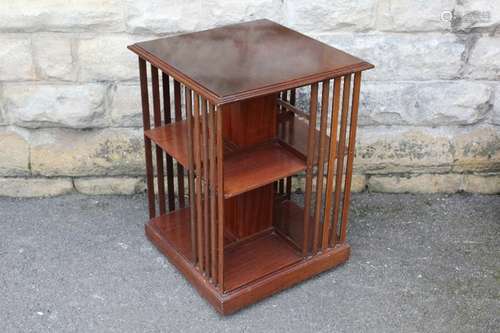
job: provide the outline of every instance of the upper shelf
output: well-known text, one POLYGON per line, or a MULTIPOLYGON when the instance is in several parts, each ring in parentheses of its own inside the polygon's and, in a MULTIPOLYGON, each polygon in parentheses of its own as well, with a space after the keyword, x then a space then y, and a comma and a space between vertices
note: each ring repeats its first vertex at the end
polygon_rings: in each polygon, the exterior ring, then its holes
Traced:
MULTIPOLYGON (((272 141, 238 152, 233 152, 226 148, 224 160, 224 195, 226 199, 251 190, 272 183, 273 181, 278 180, 305 170, 306 165, 305 161, 276 141, 272 141)), ((161 127, 145 131, 145 135, 183 165, 187 167, 187 121, 181 121, 161 127)))
POLYGON ((228 198, 271 183, 277 180, 293 175, 306 169, 305 161, 285 148, 277 142, 270 142, 239 153, 235 153, 224 159, 224 197, 228 198))
POLYGON ((185 84, 201 92, 218 105, 277 92, 341 75, 373 68, 371 64, 274 22, 264 19, 221 27, 213 29, 132 44, 129 49, 185 84))

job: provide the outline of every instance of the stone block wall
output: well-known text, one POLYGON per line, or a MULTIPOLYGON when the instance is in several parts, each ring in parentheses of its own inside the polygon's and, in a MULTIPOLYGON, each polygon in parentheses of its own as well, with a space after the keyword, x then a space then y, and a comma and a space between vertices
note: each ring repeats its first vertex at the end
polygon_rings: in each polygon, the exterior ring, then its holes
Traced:
POLYGON ((129 194, 144 190, 144 168, 138 82, 137 58, 125 48, 133 42, 260 18, 269 18, 365 59, 377 67, 364 75, 355 168, 354 189, 389 192, 466 192, 499 193, 500 187, 500 2, 487 0, 364 0, 358 1, 240 0, 77 0, 0 1, 0 196, 43 196, 77 192, 89 194, 123 193, 129 194))

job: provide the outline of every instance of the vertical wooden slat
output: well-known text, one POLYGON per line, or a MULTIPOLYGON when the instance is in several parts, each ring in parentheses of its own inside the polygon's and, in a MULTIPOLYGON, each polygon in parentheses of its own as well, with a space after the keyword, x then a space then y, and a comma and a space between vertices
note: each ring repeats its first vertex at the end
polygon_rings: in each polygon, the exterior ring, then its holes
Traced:
MULTIPOLYGON (((292 176, 290 176, 286 178, 286 189, 285 191, 286 197, 289 201, 291 197, 292 183, 292 176)), ((293 137, 294 123, 294 117, 295 117, 294 113, 291 113, 291 117, 292 117, 289 121, 288 127, 289 131, 289 137, 291 138, 293 137)), ((289 100, 290 104, 295 105, 295 89, 291 90, 290 91, 290 98, 289 100)))
POLYGON ((197 252, 197 240, 196 217, 195 195, 194 174, 193 170, 194 168, 194 161, 193 138, 193 122, 191 98, 191 90, 185 86, 185 100, 186 116, 186 120, 188 124, 187 135, 188 143, 188 168, 190 171, 188 174, 188 180, 190 208, 190 221, 191 243, 192 254, 194 263, 197 263, 198 259, 197 252))
MULTIPOLYGON (((284 179, 280 179, 278 182, 278 192, 281 196, 282 195, 285 193, 285 186, 284 179)), ((287 99, 288 92, 286 91, 282 91, 280 94, 280 99, 286 101, 287 99)), ((286 121, 281 121, 283 122, 279 122, 281 127, 281 131, 284 135, 285 133, 286 125, 285 127, 286 121)), ((280 113, 286 113, 287 111, 285 108, 280 106, 280 113)))
POLYGON ((355 142, 356 138, 357 118, 359 104, 359 100, 361 77, 361 72, 356 72, 354 75, 354 81, 352 102, 349 137, 346 171, 346 176, 344 190, 344 195, 342 212, 340 234, 340 242, 345 242, 346 236, 350 199, 350 193, 353 165, 355 142))
POLYGON ((318 99, 318 83, 313 83, 311 86, 310 112, 308 136, 307 152, 306 173, 306 185, 304 203, 304 224, 303 237, 304 235, 303 244, 303 256, 307 256, 309 248, 309 234, 310 214, 310 210, 312 186, 312 180, 314 153, 317 109, 318 99))
MULTIPOLYGON (((185 208, 184 183, 184 169, 181 164, 177 162, 177 174, 178 192, 178 196, 179 204, 180 208, 185 208)), ((181 100, 181 94, 180 83, 174 79, 174 93, 175 121, 182 121, 181 100)))
POLYGON ((340 198, 342 189, 342 185, 345 145, 346 138, 347 118, 349 110, 349 106, 350 86, 351 78, 350 74, 344 77, 342 104, 341 125, 338 146, 338 150, 336 174, 335 193, 335 199, 332 226, 332 237, 331 235, 332 246, 335 246, 337 239, 337 228, 340 205, 340 198))
MULTIPOLYGON (((175 194, 174 185, 173 162, 173 158, 166 152, 166 168, 167 188, 168 210, 171 211, 175 210, 175 194)), ((171 107, 170 100, 171 102, 170 89, 170 80, 168 75, 162 72, 162 85, 164 113, 164 124, 171 124, 171 107)))
POLYGON ((216 126, 217 138, 216 142, 217 152, 217 182, 218 224, 218 274, 219 288, 224 291, 224 241, 223 237, 224 227, 224 182, 223 175, 224 171, 223 166, 223 142, 222 129, 223 131, 222 122, 222 111, 218 106, 215 112, 216 112, 216 126))
POLYGON ((290 104, 295 105, 296 103, 296 89, 292 89, 290 92, 290 104))
POLYGON ((193 94, 193 110, 194 132, 193 139, 194 153, 194 169, 189 171, 194 173, 195 181, 195 189, 196 211, 197 219, 196 223, 197 233, 197 237, 198 263, 201 271, 205 272, 204 241, 203 219, 202 202, 202 187, 201 181, 202 175, 201 154, 202 148, 201 144, 200 121, 199 117, 200 113, 199 96, 195 91, 193 94))
POLYGON ((318 163, 316 182, 316 196, 314 222, 314 227, 313 246, 312 253, 314 254, 317 252, 319 244, 320 224, 322 200, 323 188, 324 159, 325 145, 327 141, 326 129, 327 127, 328 117, 327 119, 329 104, 329 89, 330 85, 329 80, 322 81, 322 103, 321 107, 320 130, 320 135, 318 163))
MULTIPOLYGON (((144 135, 145 147, 145 158, 147 182, 147 190, 149 214, 149 218, 154 218, 156 214, 155 205, 155 199, 153 175, 152 154, 151 140, 144 135)), ((141 90, 141 95, 143 119, 143 124, 144 130, 150 129, 149 98, 148 94, 147 71, 146 64, 145 60, 139 57, 140 86, 141 90)))
POLYGON ((209 238, 210 234, 209 225, 209 192, 208 187, 209 175, 208 146, 208 135, 207 112, 207 102, 205 98, 201 97, 201 116, 202 134, 202 138, 200 147, 202 155, 202 164, 204 184, 203 193, 203 224, 205 263, 205 270, 210 277, 210 245, 209 238))
MULTIPOLYGON (((166 210, 165 188, 164 179, 164 174, 163 153, 162 148, 155 144, 156 150, 157 181, 158 191, 158 195, 159 211, 160 215, 165 214, 166 210)), ((151 65, 152 85, 153 105, 154 127, 161 127, 161 117, 159 87, 159 79, 158 70, 155 66, 151 65)))
POLYGON ((338 120, 338 116, 340 105, 340 88, 341 78, 334 78, 334 85, 332 101, 332 112, 330 134, 329 155, 327 175, 324 216, 322 244, 322 250, 324 250, 328 247, 329 237, 329 229, 331 222, 330 215, 332 201, 333 183, 335 161, 337 157, 337 140, 338 120))
POLYGON ((217 173, 216 162, 216 147, 215 118, 214 114, 215 110, 212 104, 209 104, 208 124, 209 144, 209 166, 210 172, 208 184, 209 184, 210 198, 210 238, 211 252, 210 250, 211 258, 211 276, 214 282, 217 282, 217 248, 216 250, 217 242, 217 221, 216 182, 217 173))

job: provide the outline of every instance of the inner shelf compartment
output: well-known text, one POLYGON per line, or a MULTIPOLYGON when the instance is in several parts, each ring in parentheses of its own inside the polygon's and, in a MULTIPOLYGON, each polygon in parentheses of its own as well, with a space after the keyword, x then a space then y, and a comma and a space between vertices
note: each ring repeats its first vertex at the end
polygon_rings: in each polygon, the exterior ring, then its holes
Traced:
MULTIPOLYGON (((224 259, 225 293, 247 285, 302 260, 301 252, 287 237, 273 228, 267 231, 238 242, 226 244, 224 251, 224 259)), ((189 208, 184 208, 152 219, 147 223, 146 228, 155 234, 157 240, 152 240, 160 250, 166 244, 156 244, 156 242, 165 242, 187 261, 192 262, 190 227, 189 219, 190 215, 189 208)), ((298 230, 299 226, 294 223, 302 223, 300 218, 302 209, 291 202, 285 202, 281 208, 285 213, 297 217, 288 220, 289 228, 298 230)))
MULTIPOLYGON (((289 146, 305 158, 307 154, 307 149, 309 126, 307 121, 297 117, 290 117, 279 122, 278 129, 278 139, 284 144, 289 146)), ((319 147, 320 136, 319 131, 315 128, 314 133, 315 147, 319 147)), ((314 163, 317 163, 319 149, 314 149, 314 163)), ((329 145, 327 143, 324 147, 325 156, 328 156, 329 145)), ((329 142, 329 138, 327 134, 327 142, 329 142)))

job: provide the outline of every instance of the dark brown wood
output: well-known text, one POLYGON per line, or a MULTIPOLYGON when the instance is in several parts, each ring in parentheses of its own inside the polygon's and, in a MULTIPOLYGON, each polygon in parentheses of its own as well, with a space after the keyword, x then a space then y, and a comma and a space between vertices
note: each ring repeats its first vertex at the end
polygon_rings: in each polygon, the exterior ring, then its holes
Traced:
POLYGON ((225 275, 226 279, 225 290, 230 291, 249 283, 292 264, 302 259, 299 253, 281 237, 273 232, 269 232, 244 244, 227 249, 225 253, 226 263, 225 275))
MULTIPOLYGON (((298 153, 304 159, 306 159, 307 153, 308 142, 309 128, 308 122, 297 117, 295 117, 291 120, 282 121, 285 125, 278 133, 278 137, 281 143, 285 144, 287 146, 298 153)), ((314 132, 314 143, 315 147, 319 147, 319 142, 320 138, 319 131, 315 129, 314 132)), ((319 149, 314 149, 313 156, 313 164, 316 164, 318 159, 319 153, 319 149)), ((324 149, 327 149, 326 145, 324 149)))
MULTIPOLYGON (((145 134, 144 138, 145 146, 145 158, 147 181, 146 180, 147 188, 148 203, 149 213, 149 217, 152 218, 156 216, 154 185, 154 178, 152 160, 152 148, 151 141, 145 134)), ((148 130, 150 126, 149 95, 148 94, 147 69, 145 60, 139 57, 140 88, 141 88, 142 113, 143 117, 143 126, 144 130, 148 130)))
MULTIPOLYGON (((164 253, 172 264, 176 266, 193 285, 201 295, 207 299, 221 314, 229 314, 313 276, 323 271, 330 269, 347 261, 350 255, 350 246, 346 244, 341 244, 330 250, 310 258, 299 260, 280 269, 249 282, 229 292, 223 292, 208 281, 191 263, 189 252, 190 246, 186 246, 190 241, 188 228, 189 224, 181 222, 188 219, 188 209, 182 209, 150 221, 145 227, 146 235, 159 250, 164 253)), ((266 273, 266 263, 276 260, 281 265, 288 260, 291 252, 277 235, 258 240, 271 249, 279 248, 278 256, 266 257, 263 263, 259 263, 261 271, 266 273)), ((244 256, 249 254, 246 250, 233 247, 229 252, 234 256, 230 259, 240 265, 245 265, 244 256)), ((235 274, 235 282, 242 278, 242 275, 235 274)), ((243 247, 250 243, 242 243, 243 247)))
POLYGON ((208 138, 207 108, 207 101, 201 96, 200 101, 201 105, 200 109, 201 113, 201 124, 202 130, 201 132, 202 136, 201 140, 202 170, 205 181, 203 184, 203 232, 204 236, 203 238, 205 258, 205 269, 208 276, 211 276, 210 265, 210 238, 209 221, 210 217, 209 208, 210 203, 209 200, 209 194, 208 185, 209 179, 208 138))
MULTIPOLYGON (((181 90, 180 83, 174 79, 174 97, 175 119, 177 123, 183 120, 181 106, 181 90)), ((181 208, 185 207, 184 182, 184 169, 181 164, 177 163, 177 173, 178 191, 178 195, 179 205, 181 208)))
POLYGON ((217 176, 216 153, 216 136, 215 113, 215 109, 212 104, 209 104, 208 124, 209 142, 209 168, 210 178, 209 182, 210 200, 210 238, 211 270, 211 275, 212 279, 215 283, 218 281, 217 268, 217 234, 218 230, 217 225, 217 176))
POLYGON ((131 50, 171 75, 177 80, 197 91, 212 102, 218 105, 282 91, 353 72, 373 68, 371 64, 290 29, 268 20, 258 20, 208 30, 139 43, 129 46, 131 50))
POLYGON ((195 194, 196 216, 197 242, 198 260, 198 264, 201 271, 205 273, 205 237, 203 225, 204 217, 204 213, 202 209, 202 175, 201 150, 201 137, 202 137, 200 129, 200 114, 199 95, 193 92, 193 136, 194 160, 194 168, 188 172, 195 174, 195 194))
POLYGON ((217 173, 217 188, 219 189, 217 194, 218 228, 217 247, 218 245, 218 256, 217 260, 218 264, 218 270, 217 274, 218 278, 218 286, 220 290, 224 290, 224 218, 224 195, 222 190, 224 187, 224 160, 223 141, 222 130, 223 126, 222 115, 222 111, 220 108, 216 108, 216 129, 217 137, 216 135, 217 173))
POLYGON ((273 222, 274 199, 274 190, 272 184, 270 184, 238 195, 225 200, 225 231, 230 233, 234 242, 247 237, 268 229, 272 226, 273 222))
POLYGON ((327 138, 326 132, 328 120, 329 96, 329 80, 322 81, 322 99, 320 125, 320 134, 319 155, 316 182, 316 198, 315 203, 314 226, 314 233, 312 251, 313 255, 318 251, 320 236, 320 223, 322 202, 323 190, 324 161, 327 138))
MULTIPOLYGON (((158 195, 159 215, 166 213, 166 202, 165 193, 164 174, 163 153, 162 148, 156 145, 156 157, 157 175, 158 195)), ((154 127, 161 127, 160 95, 159 90, 159 80, 158 69, 151 64, 152 88, 153 101, 153 105, 154 127)))
MULTIPOLYGON (((180 168, 184 171, 184 167, 189 169, 188 162, 188 148, 191 142, 187 135, 188 128, 186 119, 182 121, 177 122, 158 128, 151 129, 145 131, 145 135, 158 145, 165 151, 169 153, 172 157, 176 159, 180 168)), ((224 145, 225 152, 230 152, 231 150, 229 145, 224 145)), ((193 147, 193 149, 198 149, 198 147, 193 147)))
MULTIPOLYGON (((286 199, 290 200, 291 196, 292 188, 292 176, 290 176, 286 178, 286 190, 285 188, 286 199)), ((293 114, 291 114, 290 117, 290 124, 288 127, 289 133, 290 131, 290 136, 293 136, 293 134, 295 126, 295 118, 293 114)), ((295 103, 295 90, 290 90, 290 95, 289 104, 295 107, 294 105, 295 103), (293 101, 292 103, 292 99, 293 97, 293 101)))
POLYGON ((309 114, 301 110, 287 101, 280 99, 278 99, 277 102, 279 106, 285 108, 290 111, 305 119, 309 119, 309 114))
POLYGON ((243 101, 245 102, 227 104, 222 107, 223 117, 223 135, 225 139, 232 142, 238 147, 244 148, 270 140, 276 136, 276 116, 277 112, 275 103, 277 96, 275 94, 243 101))
POLYGON ((143 113, 148 200, 150 219, 145 228, 148 237, 188 279, 203 296, 223 314, 227 314, 346 261, 351 251, 346 239, 361 77, 361 70, 373 67, 368 63, 267 20, 261 20, 200 32, 135 44, 128 48, 140 55, 139 64, 143 113), (304 208, 292 201, 292 177, 305 171, 306 178, 304 208), (297 87, 310 86, 310 109, 307 113, 297 108, 297 87), (158 217, 156 211, 152 149, 155 143, 158 184, 158 217), (151 65, 152 119, 150 115, 146 61, 151 65), (332 117, 329 125, 330 82, 333 78, 332 117), (187 171, 189 207, 185 203, 184 175, 187 171), (321 112, 318 108, 318 83, 322 83, 321 112), (174 182, 174 168, 177 176, 178 206, 175 199, 174 182), (354 77, 352 103, 349 107, 352 73, 354 77), (162 71, 162 97, 160 93, 158 70, 162 71), (170 93, 170 76, 173 80, 172 99, 170 93))
MULTIPOLYGON (((190 218, 191 243, 192 247, 193 262, 197 263, 199 259, 197 249, 197 233, 196 223, 197 219, 196 216, 195 191, 194 172, 189 172, 188 177, 190 218)), ((185 87, 185 94, 186 120, 184 123, 186 126, 186 131, 188 138, 188 142, 192 142, 194 137, 193 132, 192 96, 190 88, 185 87)), ((193 145, 188 145, 187 150, 187 165, 189 170, 194 170, 194 150, 193 145)))
POLYGON ((310 114, 309 124, 307 158, 306 177, 306 184, 304 202, 304 230, 303 245, 302 250, 303 256, 307 256, 309 251, 309 237, 310 211, 312 191, 313 162, 314 156, 316 123, 318 98, 318 83, 311 84, 310 114))
POLYGON ((343 89, 341 121, 338 148, 338 152, 337 161, 335 190, 334 201, 335 199, 332 226, 332 234, 331 239, 333 247, 337 243, 338 237, 337 233, 339 212, 340 210, 340 200, 342 189, 342 182, 344 171, 344 155, 346 136, 347 122, 347 118, 349 110, 349 101, 351 76, 349 75, 343 77, 343 89))
POLYGON ((351 183, 353 167, 354 152, 355 146, 357 123, 357 117, 359 105, 359 101, 361 78, 361 72, 356 72, 354 75, 354 82, 352 102, 349 137, 348 153, 347 158, 346 173, 344 191, 344 195, 342 212, 340 234, 340 242, 345 242, 347 228, 349 208, 350 203, 351 183))
MULTIPOLYGON (((175 210, 175 196, 174 181, 173 164, 173 160, 172 156, 166 153, 166 168, 167 188, 168 208, 169 212, 175 210)), ((162 72, 162 85, 164 112, 164 124, 170 124, 172 116, 171 111, 170 83, 170 80, 168 75, 162 72)))
POLYGON ((233 154, 226 158, 224 164, 224 197, 229 198, 237 195, 271 183, 278 180, 305 170, 306 166, 305 162, 300 158, 292 153, 276 142, 271 142, 266 144, 260 145, 248 150, 233 154))
POLYGON ((327 178, 325 200, 324 218, 323 227, 322 248, 323 252, 328 246, 329 242, 329 229, 331 226, 331 207, 332 203, 333 181, 335 173, 334 171, 335 163, 337 156, 337 142, 338 120, 338 116, 340 105, 340 88, 341 78, 334 78, 334 84, 332 100, 332 111, 330 133, 330 138, 328 158, 327 178))

